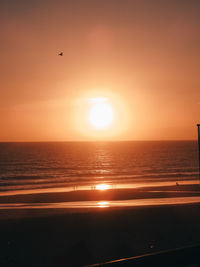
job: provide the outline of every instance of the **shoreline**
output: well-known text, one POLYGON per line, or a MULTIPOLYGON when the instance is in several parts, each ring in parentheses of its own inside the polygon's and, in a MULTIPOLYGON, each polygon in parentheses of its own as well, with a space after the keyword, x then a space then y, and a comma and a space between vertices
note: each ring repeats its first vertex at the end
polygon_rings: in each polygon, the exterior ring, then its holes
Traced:
POLYGON ((115 208, 124 208, 128 207, 132 208, 139 207, 152 207, 157 206, 155 207, 168 206, 173 206, 189 204, 200 204, 200 196, 196 197, 181 197, 169 198, 135 199, 131 200, 111 201, 84 201, 68 202, 40 203, 34 204, 36 203, 10 203, 0 204, 0 210, 7 210, 30 209, 83 209, 91 209, 106 208, 110 209, 115 208))
POLYGON ((102 190, 80 190, 65 192, 47 192, 30 194, 6 195, 0 195, 0 221, 5 219, 7 217, 6 212, 10 215, 8 216, 14 218, 17 216, 24 217, 31 216, 31 213, 34 213, 34 216, 40 216, 42 212, 52 215, 66 213, 82 213, 90 211, 95 213, 98 210, 106 210, 110 212, 113 210, 133 209, 149 208, 149 209, 157 207, 163 208, 166 207, 184 206, 191 205, 199 207, 200 203, 200 189, 198 184, 179 184, 179 185, 148 187, 123 188, 102 190))
POLYGON ((77 186, 77 185, 70 186, 68 185, 64 185, 56 187, 41 188, 29 189, 23 189, 0 191, 0 197, 3 196, 24 195, 36 194, 49 193, 62 193, 67 192, 86 191, 99 191, 98 186, 104 184, 108 185, 108 189, 140 189, 153 187, 157 188, 158 187, 163 187, 174 186, 178 182, 179 185, 200 185, 200 181, 196 179, 187 180, 187 179, 179 181, 179 178, 178 178, 171 181, 157 181, 151 182, 147 181, 145 182, 123 183, 119 183, 113 184, 108 182, 104 182, 100 180, 97 184, 93 185, 93 184, 77 186))

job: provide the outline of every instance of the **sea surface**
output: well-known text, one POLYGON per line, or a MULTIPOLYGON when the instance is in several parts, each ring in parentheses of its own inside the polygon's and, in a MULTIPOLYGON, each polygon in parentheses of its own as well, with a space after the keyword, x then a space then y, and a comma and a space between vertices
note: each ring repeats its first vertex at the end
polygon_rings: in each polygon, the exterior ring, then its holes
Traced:
POLYGON ((176 182, 198 180, 198 149, 196 141, 130 141, 126 142, 67 142, 33 143, 0 143, 0 192, 31 189, 65 187, 73 186, 75 188, 86 185, 92 188, 99 184, 108 184, 114 186, 118 184, 126 184, 160 182, 172 181, 176 182))

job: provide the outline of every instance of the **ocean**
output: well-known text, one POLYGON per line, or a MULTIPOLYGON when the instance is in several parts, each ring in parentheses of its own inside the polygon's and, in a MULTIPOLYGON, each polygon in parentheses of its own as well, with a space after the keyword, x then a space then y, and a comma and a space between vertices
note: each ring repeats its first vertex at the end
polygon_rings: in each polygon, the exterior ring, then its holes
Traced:
POLYGON ((2 192, 15 190, 42 189, 61 187, 67 187, 90 186, 92 188, 99 184, 104 183, 114 186, 121 184, 126 184, 160 182, 174 181, 174 182, 198 180, 198 149, 196 141, 128 141, 126 142, 60 142, 26 143, 0 143, 0 191, 2 192))

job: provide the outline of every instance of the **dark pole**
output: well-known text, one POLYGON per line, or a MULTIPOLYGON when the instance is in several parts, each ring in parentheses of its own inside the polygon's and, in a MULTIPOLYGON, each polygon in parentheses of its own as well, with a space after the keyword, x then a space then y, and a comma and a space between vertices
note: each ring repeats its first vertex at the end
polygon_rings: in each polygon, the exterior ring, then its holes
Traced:
POLYGON ((197 124, 198 130, 198 154, 199 168, 199 183, 200 181, 200 124, 197 124))

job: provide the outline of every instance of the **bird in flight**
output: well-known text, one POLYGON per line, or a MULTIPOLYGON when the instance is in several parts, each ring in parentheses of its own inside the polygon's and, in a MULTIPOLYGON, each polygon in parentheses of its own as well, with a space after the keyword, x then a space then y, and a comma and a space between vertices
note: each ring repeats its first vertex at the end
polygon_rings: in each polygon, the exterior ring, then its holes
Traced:
POLYGON ((59 56, 63 56, 63 52, 59 52, 58 55, 59 56))

